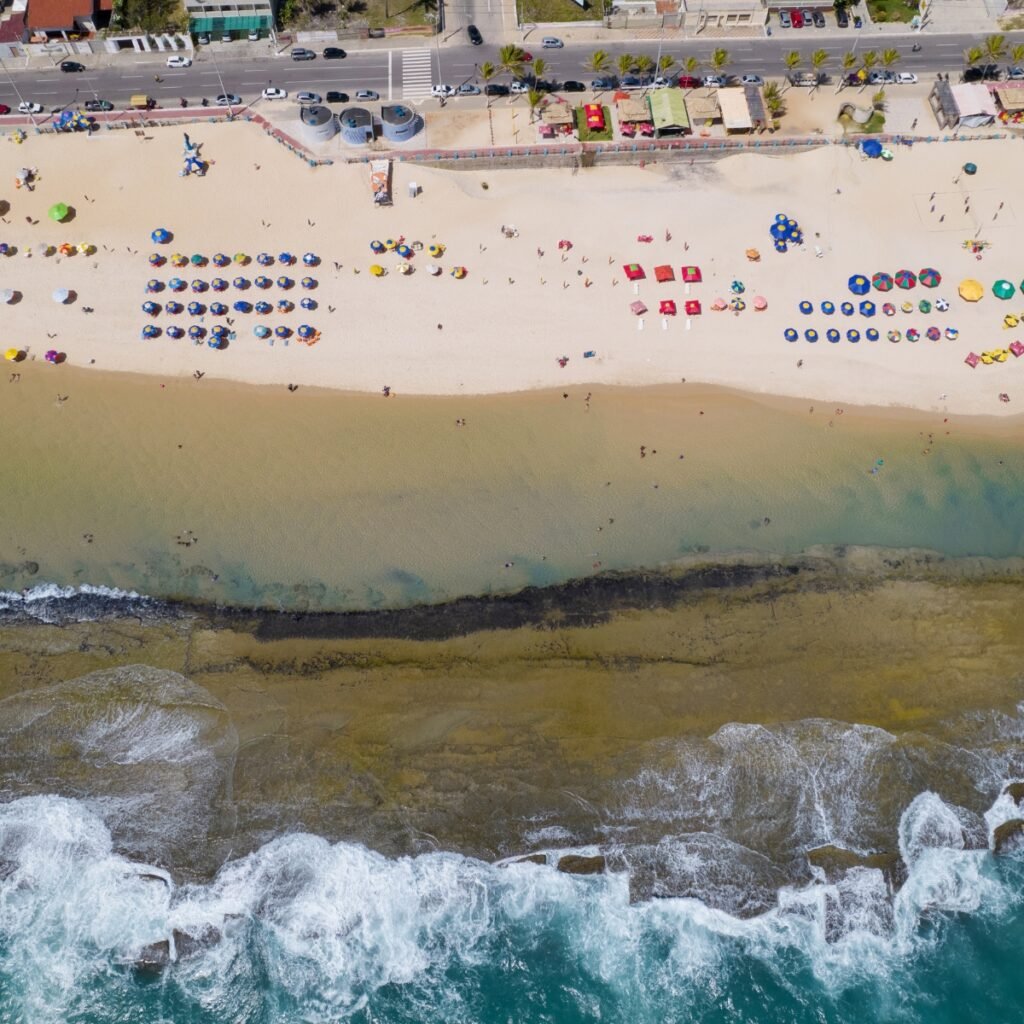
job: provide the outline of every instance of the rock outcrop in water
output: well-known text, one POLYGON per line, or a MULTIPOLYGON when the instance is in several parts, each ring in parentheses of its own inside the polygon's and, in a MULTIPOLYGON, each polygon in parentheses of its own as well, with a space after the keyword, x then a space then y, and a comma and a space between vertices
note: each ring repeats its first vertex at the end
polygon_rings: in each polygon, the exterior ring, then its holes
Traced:
POLYGON ((557 866, 557 870, 564 873, 579 875, 591 875, 605 873, 607 866, 604 855, 588 856, 571 854, 560 857, 557 866))
POLYGON ((993 833, 993 852, 997 855, 1015 853, 1024 849, 1024 819, 1011 819, 997 826, 993 833))

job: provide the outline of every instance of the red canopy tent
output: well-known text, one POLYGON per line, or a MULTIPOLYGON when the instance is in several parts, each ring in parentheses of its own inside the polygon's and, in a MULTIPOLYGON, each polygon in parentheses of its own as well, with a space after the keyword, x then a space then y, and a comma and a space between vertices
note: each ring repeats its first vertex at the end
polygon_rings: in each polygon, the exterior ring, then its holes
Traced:
POLYGON ((687 283, 699 283, 703 280, 700 268, 696 266, 685 266, 681 268, 682 274, 682 280, 687 283))
POLYGON ((625 274, 628 280, 633 281, 641 280, 645 279, 645 273, 642 267, 636 263, 631 263, 623 266, 625 274))
POLYGON ((660 300, 659 310, 660 314, 676 316, 677 310, 675 300, 660 300))
POLYGON ((675 280, 672 265, 659 265, 654 268, 654 272, 657 282, 662 283, 672 282, 675 280))
POLYGON ((685 304, 685 311, 687 315, 698 315, 702 313, 701 304, 698 300, 688 300, 685 304))
POLYGON ((586 121, 586 127, 591 130, 599 131, 603 131, 606 126, 603 106, 599 104, 585 104, 584 110, 586 121))

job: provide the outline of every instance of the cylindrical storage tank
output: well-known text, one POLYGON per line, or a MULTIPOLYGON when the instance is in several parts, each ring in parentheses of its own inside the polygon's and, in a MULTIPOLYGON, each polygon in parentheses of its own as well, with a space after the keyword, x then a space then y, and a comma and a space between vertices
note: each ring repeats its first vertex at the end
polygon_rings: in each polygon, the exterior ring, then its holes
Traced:
POLYGON ((404 142, 414 137, 423 128, 423 119, 412 107, 400 104, 383 105, 380 116, 384 139, 395 142, 404 142))
POLYGON ((325 106, 318 105, 314 106, 305 106, 300 109, 300 122, 304 141, 311 142, 322 142, 330 140, 338 131, 337 121, 332 111, 325 106))
POLYGON ((338 116, 342 136, 345 142, 354 145, 364 145, 373 140, 373 118, 370 112, 364 108, 348 107, 341 112, 338 116))

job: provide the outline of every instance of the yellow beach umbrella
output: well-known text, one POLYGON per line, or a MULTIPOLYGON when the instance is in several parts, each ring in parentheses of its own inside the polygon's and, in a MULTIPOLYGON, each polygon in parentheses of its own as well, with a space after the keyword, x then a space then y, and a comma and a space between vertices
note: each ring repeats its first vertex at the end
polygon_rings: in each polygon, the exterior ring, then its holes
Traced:
POLYGON ((91 254, 93 250, 93 246, 89 243, 79 243, 77 247, 79 253, 82 254, 87 255, 91 254))
POLYGON ((977 302, 984 296, 984 288, 982 284, 974 279, 965 279, 960 284, 958 290, 960 297, 969 302, 977 302))
POLYGON ((370 273, 374 276, 378 277, 382 276, 386 273, 384 269, 381 265, 375 264, 370 267, 370 273))
POLYGON ((10 348, 5 351, 5 359, 8 361, 17 361, 21 354, 20 350, 16 348, 10 348))

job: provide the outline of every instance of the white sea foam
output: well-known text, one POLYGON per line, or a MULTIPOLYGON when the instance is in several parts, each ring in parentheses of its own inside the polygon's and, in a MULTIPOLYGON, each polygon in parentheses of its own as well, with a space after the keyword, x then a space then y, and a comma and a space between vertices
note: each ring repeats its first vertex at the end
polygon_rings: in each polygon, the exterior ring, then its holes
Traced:
POLYGON ((62 586, 52 583, 42 583, 21 591, 0 591, 0 615, 28 618, 51 623, 66 621, 86 621, 117 613, 124 613, 127 606, 151 606, 156 603, 152 599, 133 591, 99 585, 62 586))

